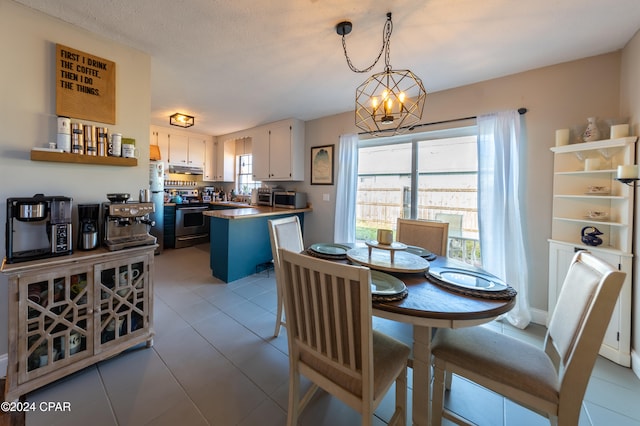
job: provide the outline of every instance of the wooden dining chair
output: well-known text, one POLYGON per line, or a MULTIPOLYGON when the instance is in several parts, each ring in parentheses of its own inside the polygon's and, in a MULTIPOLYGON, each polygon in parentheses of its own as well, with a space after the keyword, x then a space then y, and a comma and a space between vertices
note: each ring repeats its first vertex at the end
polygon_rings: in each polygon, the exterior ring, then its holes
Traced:
POLYGON ((362 425, 372 425, 374 411, 395 381, 395 411, 388 425, 406 425, 407 373, 406 363, 410 350, 408 346, 382 333, 372 330, 372 310, 370 272, 366 267, 336 263, 280 249, 281 272, 285 302, 289 356, 289 381, 288 426, 297 425, 300 414, 315 392, 319 387, 339 399, 362 415, 362 425), (308 378, 314 384, 300 399, 300 374, 308 378))
POLYGON ((443 408, 443 400, 445 389, 445 372, 462 376, 550 419, 552 425, 578 425, 582 400, 602 341, 626 274, 620 271, 586 251, 581 251, 574 256, 550 321, 543 349, 483 327, 473 327, 455 330, 439 328, 432 343, 434 371, 432 415, 433 425, 440 425, 443 417, 459 424, 467 424, 459 417, 443 408))
POLYGON ((405 219, 397 218, 396 240, 405 244, 417 246, 424 248, 439 256, 447 256, 448 234, 449 225, 447 222, 405 219))
POLYGON ((291 251, 300 252, 304 250, 304 246, 299 218, 295 215, 279 219, 269 220, 269 232, 276 279, 277 305, 277 313, 274 333, 274 337, 278 337, 281 326, 287 326, 283 317, 283 313, 284 300, 282 294, 282 289, 280 271, 279 249, 284 248, 291 251))

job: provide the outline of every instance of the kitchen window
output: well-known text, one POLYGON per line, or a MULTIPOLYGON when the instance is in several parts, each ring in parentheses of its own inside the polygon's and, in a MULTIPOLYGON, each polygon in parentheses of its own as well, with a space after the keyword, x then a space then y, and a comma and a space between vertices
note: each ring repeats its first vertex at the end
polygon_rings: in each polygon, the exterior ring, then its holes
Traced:
POLYGON ((477 179, 478 165, 475 126, 418 134, 366 140, 360 141, 359 154, 358 187, 356 205, 356 240, 374 239, 377 228, 395 229, 397 218, 449 221, 449 256, 480 266, 480 256, 477 193, 477 179))
POLYGON ((249 154, 237 156, 237 167, 238 173, 236 181, 236 192, 240 195, 250 195, 252 189, 261 187, 261 181, 253 180, 252 163, 252 155, 249 154))

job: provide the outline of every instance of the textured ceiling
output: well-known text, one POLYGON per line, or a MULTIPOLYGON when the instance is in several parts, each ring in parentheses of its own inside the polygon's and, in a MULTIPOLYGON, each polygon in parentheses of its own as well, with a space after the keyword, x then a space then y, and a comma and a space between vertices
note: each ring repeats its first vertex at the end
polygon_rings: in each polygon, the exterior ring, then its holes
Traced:
POLYGON ((347 38, 347 47, 355 67, 364 68, 371 63, 380 49, 386 13, 392 11, 394 27, 391 39, 391 65, 395 68, 408 68, 421 77, 428 93, 554 64, 613 51, 623 47, 640 27, 640 0, 393 0, 82 0, 16 0, 21 3, 105 37, 148 53, 152 59, 152 80, 151 119, 153 124, 167 125, 169 115, 177 111, 194 115, 197 121, 192 131, 219 135, 290 117, 306 120, 353 110, 355 88, 371 74, 384 69, 381 62, 368 74, 355 74, 348 69, 334 25, 343 20, 353 21, 353 31, 347 38))

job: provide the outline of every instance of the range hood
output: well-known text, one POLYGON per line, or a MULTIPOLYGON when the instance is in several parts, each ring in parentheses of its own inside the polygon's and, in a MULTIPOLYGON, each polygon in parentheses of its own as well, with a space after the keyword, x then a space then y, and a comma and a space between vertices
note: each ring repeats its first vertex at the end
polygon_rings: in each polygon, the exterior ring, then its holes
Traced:
POLYGON ((203 173, 203 168, 201 167, 190 166, 180 165, 169 164, 169 173, 181 174, 202 175, 203 173))

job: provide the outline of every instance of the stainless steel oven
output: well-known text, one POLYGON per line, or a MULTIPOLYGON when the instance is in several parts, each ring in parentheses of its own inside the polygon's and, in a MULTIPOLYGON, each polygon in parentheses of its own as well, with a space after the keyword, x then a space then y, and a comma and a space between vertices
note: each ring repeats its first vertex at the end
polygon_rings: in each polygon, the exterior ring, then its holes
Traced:
POLYGON ((180 248, 190 246, 201 243, 209 242, 209 217, 202 214, 209 209, 209 205, 177 204, 176 209, 175 244, 175 248, 180 248))

